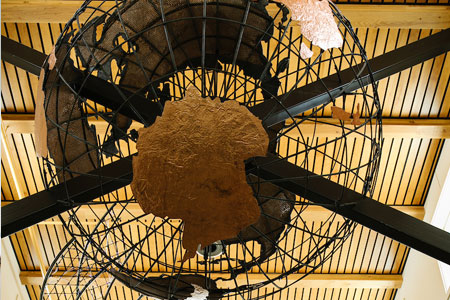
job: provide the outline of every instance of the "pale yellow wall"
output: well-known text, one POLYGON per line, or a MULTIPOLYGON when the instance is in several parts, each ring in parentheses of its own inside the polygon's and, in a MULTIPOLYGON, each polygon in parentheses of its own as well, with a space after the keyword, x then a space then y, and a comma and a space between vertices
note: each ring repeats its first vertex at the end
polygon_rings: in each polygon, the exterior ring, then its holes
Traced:
MULTIPOLYGON (((435 259, 429 257, 415 250, 411 250, 404 269, 403 276, 403 283, 396 296, 395 300, 448 300, 450 295, 445 291, 438 263, 435 259)), ((446 201, 450 201, 450 199, 444 199, 440 197, 447 176, 450 176, 450 141, 448 138, 443 147, 441 156, 434 175, 427 198, 425 206, 425 213, 424 220, 431 223, 439 199, 446 201)))
POLYGON ((444 300, 448 299, 444 289, 440 272, 437 261, 434 259, 412 249, 407 261, 403 275, 403 283, 402 287, 397 294, 395 300, 444 300))
POLYGON ((18 275, 20 271, 15 256, 8 238, 3 238, 1 244, 1 286, 0 288, 1 300, 25 300, 29 299, 28 293, 23 285, 21 285, 18 275))

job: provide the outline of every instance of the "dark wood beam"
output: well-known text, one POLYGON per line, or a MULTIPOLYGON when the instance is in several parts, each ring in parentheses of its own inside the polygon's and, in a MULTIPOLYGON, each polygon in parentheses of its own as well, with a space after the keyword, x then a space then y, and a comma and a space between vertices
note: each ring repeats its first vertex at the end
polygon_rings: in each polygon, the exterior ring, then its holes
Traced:
POLYGON ((101 196, 114 191, 129 184, 132 179, 132 158, 124 158, 93 171, 88 174, 81 175, 54 186, 47 190, 42 191, 2 207, 1 214, 1 236, 5 237, 45 220, 56 216, 76 206, 92 201, 101 196))
POLYGON ((427 60, 450 51, 450 29, 446 29, 438 33, 412 43, 369 60, 367 65, 361 64, 355 66, 336 73, 294 90, 291 92, 249 108, 253 113, 262 119, 265 127, 269 127, 286 120, 290 118, 289 115, 294 116, 319 106, 330 103, 334 99, 347 93, 351 93, 369 84, 380 80, 402 71, 427 60), (361 69, 362 73, 355 81, 356 75, 361 69))
POLYGON ((42 67, 44 63, 47 56, 43 53, 35 50, 15 41, 8 38, 2 35, 1 40, 1 59, 18 67, 34 75, 39 76, 42 67))
MULTIPOLYGON (((120 111, 121 114, 138 121, 147 125, 152 124, 158 115, 162 115, 162 107, 156 102, 150 101, 155 98, 168 95, 162 95, 161 91, 156 89, 157 95, 150 95, 147 97, 140 93, 135 93, 108 82, 102 79, 92 75, 88 76, 81 71, 74 69, 79 79, 71 87, 83 97, 90 99, 114 111, 120 111), (135 114, 139 111, 139 115, 135 114)), ((1 54, 3 60, 25 70, 30 73, 39 76, 47 56, 45 54, 12 40, 2 35, 1 44, 1 54)))
POLYGON ((308 171, 284 160, 265 157, 259 157, 251 160, 246 164, 247 171, 265 180, 271 181, 275 184, 287 190, 308 200, 321 205, 345 217, 428 255, 446 263, 450 265, 450 233, 447 232, 406 214, 389 206, 376 201, 314 173, 308 171))

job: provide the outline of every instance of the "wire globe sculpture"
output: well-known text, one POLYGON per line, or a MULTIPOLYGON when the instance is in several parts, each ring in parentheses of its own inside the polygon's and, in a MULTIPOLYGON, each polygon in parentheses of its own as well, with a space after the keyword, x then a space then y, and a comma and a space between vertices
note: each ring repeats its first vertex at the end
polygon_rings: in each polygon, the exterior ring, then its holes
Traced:
POLYGON ((124 181, 123 187, 84 204, 73 201, 78 192, 67 188, 65 203, 73 209, 59 217, 73 239, 59 254, 50 268, 40 299, 49 299, 54 295, 68 299, 112 298, 113 285, 124 285, 133 292, 150 299, 185 299, 196 293, 205 298, 260 299, 280 292, 309 274, 318 271, 343 244, 355 227, 354 223, 318 206, 277 186, 276 181, 264 180, 248 172, 247 179, 261 210, 259 222, 242 230, 235 238, 218 241, 199 250, 194 258, 183 262, 183 221, 146 214, 140 209, 128 185, 130 178, 117 177, 116 173, 102 170, 116 162, 130 163, 137 151, 138 129, 151 126, 162 113, 166 102, 183 100, 187 89, 196 89, 205 100, 236 101, 254 113, 262 103, 271 109, 260 117, 270 139, 268 154, 277 162, 289 162, 370 197, 373 192, 380 153, 381 130, 380 103, 364 50, 350 24, 331 2, 331 9, 344 42, 342 47, 323 50, 311 44, 293 23, 289 9, 277 1, 225 0, 216 1, 204 0, 169 1, 156 0, 95 1, 86 1, 64 28, 46 65, 44 85, 49 157, 43 160, 47 188, 84 175, 106 186, 111 180, 124 181), (329 99, 293 115, 287 108, 286 101, 302 94, 302 87, 317 83, 329 99), (329 78, 334 74, 339 82, 342 70, 351 70, 353 89, 331 90, 329 78), (286 118, 269 126, 267 122, 280 107, 286 118), (301 58, 302 43, 314 51, 311 58, 301 58), (336 116, 336 108, 352 122, 336 116), (61 280, 48 280, 55 274, 61 274, 61 280), (144 102, 144 106, 135 106, 136 98, 144 102), (58 270, 72 270, 69 276, 58 270), (148 114, 149 109, 156 111, 155 115, 148 114))

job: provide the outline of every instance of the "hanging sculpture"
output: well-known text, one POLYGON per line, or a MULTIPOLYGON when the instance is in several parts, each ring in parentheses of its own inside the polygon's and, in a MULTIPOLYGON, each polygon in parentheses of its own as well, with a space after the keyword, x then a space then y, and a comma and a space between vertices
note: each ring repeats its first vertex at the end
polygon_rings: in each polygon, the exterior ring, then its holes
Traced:
MULTIPOLYGON (((48 186, 87 174, 102 184, 117 180, 112 173, 103 173, 102 168, 117 160, 133 160, 133 181, 130 186, 105 195, 84 205, 93 209, 82 214, 76 206, 63 221, 66 229, 73 237, 71 249, 81 258, 71 262, 79 274, 68 279, 77 287, 75 291, 48 282, 40 298, 47 299, 54 293, 71 298, 83 297, 94 290, 105 297, 118 282, 144 297, 163 299, 220 299, 225 296, 255 299, 279 292, 295 283, 283 279, 294 273, 309 274, 324 264, 342 245, 354 228, 354 223, 346 219, 337 224, 334 212, 316 223, 302 219, 314 205, 280 187, 278 179, 265 179, 247 162, 256 156, 268 156, 274 166, 286 161, 367 195, 373 192, 372 182, 378 165, 380 107, 374 83, 363 85, 354 93, 331 94, 325 77, 339 73, 345 68, 352 69, 355 83, 366 66, 367 57, 348 21, 326 0, 283 1, 225 0, 216 1, 204 0, 125 0, 108 6, 106 1, 95 4, 87 0, 64 29, 40 79, 47 131, 40 135, 47 143, 49 156, 45 160, 48 186), (322 102, 293 116, 286 107, 293 96, 314 97, 316 93, 331 95, 322 102), (349 160, 351 139, 356 135, 361 137, 365 146, 359 159, 349 160), (319 135, 326 128, 338 129, 342 133, 329 138, 319 135), (95 269, 89 281, 82 271, 87 261, 95 269), (269 124, 267 120, 280 111, 287 117, 269 124), (250 279, 253 273, 264 274, 258 282, 250 279), (262 292, 268 284, 276 285, 277 290, 262 292), (303 126, 312 124, 315 130, 306 133, 303 126), (95 220, 94 226, 84 223, 86 219, 95 220), (102 276, 107 278, 107 284, 99 284, 102 276)), ((56 259, 48 274, 57 270, 59 263, 56 259)), ((75 191, 67 190, 68 206, 75 191)), ((308 175, 295 180, 308 182, 308 175)), ((47 156, 43 146, 41 156, 47 156)), ((68 256, 63 250, 59 257, 68 256)))

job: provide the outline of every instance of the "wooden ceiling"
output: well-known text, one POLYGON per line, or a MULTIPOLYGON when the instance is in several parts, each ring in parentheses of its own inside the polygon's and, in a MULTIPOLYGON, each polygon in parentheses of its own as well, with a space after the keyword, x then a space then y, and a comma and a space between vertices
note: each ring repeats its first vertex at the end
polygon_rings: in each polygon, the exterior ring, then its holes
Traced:
MULTIPOLYGON (((383 109, 383 134, 381 163, 374 198, 379 201, 395 207, 418 218, 423 218, 423 208, 436 164, 439 160, 444 139, 450 137, 450 59, 446 53, 379 82, 378 90, 383 109)), ((393 299, 402 282, 402 273, 409 251, 407 247, 366 228, 358 225, 354 232, 337 253, 312 275, 280 293, 275 294, 267 299, 354 299, 369 300, 393 299)), ((37 81, 37 77, 2 61, 1 89, 2 103, 2 159, 1 196, 2 206, 44 189, 42 163, 36 158, 33 131, 33 119, 37 81)), ((450 26, 450 1, 395 1, 395 5, 368 3, 344 4, 348 1, 338 1, 340 9, 352 22, 369 58, 374 57, 425 37, 450 26)), ((26 1, 8 0, 2 2, 2 34, 42 52, 49 53, 63 27, 62 22, 70 17, 81 1, 48 1, 38 0, 26 1)), ((70 239, 70 235, 64 230, 58 218, 54 218, 9 237, 21 270, 20 278, 27 288, 31 299, 39 299, 43 275, 57 254, 70 239)), ((137 299, 138 295, 118 283, 107 299, 137 299)), ((303 218, 312 226, 320 224, 324 219, 324 210, 316 209, 303 218)), ((289 140, 285 140, 280 148, 280 155, 289 155, 289 140)), ((275 263, 267 265, 268 271, 275 274, 281 271, 275 263)), ((93 220, 88 211, 81 212, 86 214, 86 223, 93 220)), ((331 133, 325 133, 315 141, 319 143, 331 133)), ((260 294, 272 291, 273 287, 269 287, 260 294)), ((159 265, 155 272, 163 272, 159 265)), ((355 149, 359 146, 355 139, 355 149)))

